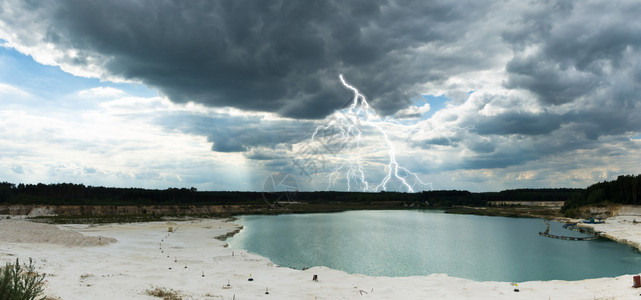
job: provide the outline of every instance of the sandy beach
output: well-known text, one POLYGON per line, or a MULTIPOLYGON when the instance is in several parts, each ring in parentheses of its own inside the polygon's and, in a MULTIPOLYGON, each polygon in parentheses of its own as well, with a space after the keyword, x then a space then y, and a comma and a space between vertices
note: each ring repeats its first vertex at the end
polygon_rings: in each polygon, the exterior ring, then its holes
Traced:
MULTIPOLYGON (((95 225, 49 225, 20 220, 0 220, 0 260, 3 264, 19 258, 22 263, 33 257, 39 272, 46 273, 45 295, 55 299, 160 299, 145 294, 146 290, 158 287, 177 291, 185 299, 465 299, 639 299, 641 290, 632 288, 632 275, 576 281, 535 281, 518 283, 518 293, 511 282, 480 282, 438 274, 410 277, 374 277, 347 273, 323 267, 315 267, 303 271, 276 266, 267 259, 240 249, 228 249, 225 242, 214 238, 239 229, 238 225, 223 220, 201 219, 188 221, 95 225), (318 281, 312 281, 313 275, 318 275, 318 281), (174 233, 168 232, 171 226, 174 233)), ((601 224, 589 225, 614 239, 634 245, 641 246, 641 224, 636 224, 634 217, 614 217, 601 224)))

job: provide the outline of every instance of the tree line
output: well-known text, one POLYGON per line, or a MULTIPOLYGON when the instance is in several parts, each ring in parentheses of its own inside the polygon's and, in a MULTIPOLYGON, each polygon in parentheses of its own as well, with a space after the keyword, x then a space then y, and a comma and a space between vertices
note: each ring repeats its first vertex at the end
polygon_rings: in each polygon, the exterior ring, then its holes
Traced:
POLYGON ((487 206, 489 202, 522 201, 565 201, 582 191, 582 189, 564 188, 542 188, 540 189, 520 189, 506 190, 498 192, 488 192, 474 193, 467 191, 426 191, 422 193, 422 200, 428 202, 430 207, 444 207, 459 206, 463 205, 468 206, 487 206))
POLYGON ((641 205, 641 174, 639 175, 621 175, 615 180, 596 183, 588 187, 580 193, 573 196, 565 203, 561 211, 565 214, 569 216, 575 215, 578 208, 582 206, 591 205, 623 204, 636 205, 641 205))
MULTIPOLYGON (((195 188, 169 188, 164 190, 135 188, 96 187, 70 183, 46 184, 14 184, 3 181, 0 185, 0 203, 11 204, 70 205, 224 205, 239 204, 244 205, 265 204, 266 200, 271 202, 281 196, 278 192, 266 194, 259 192, 225 191, 199 191, 195 188)), ((286 200, 313 204, 346 203, 399 202, 407 206, 420 207, 447 207, 464 205, 469 206, 486 206, 489 201, 566 201, 584 193, 584 189, 516 189, 497 192, 489 192, 477 193, 456 190, 442 191, 424 191, 416 193, 392 192, 350 192, 328 191, 305 192, 289 191, 286 200)))

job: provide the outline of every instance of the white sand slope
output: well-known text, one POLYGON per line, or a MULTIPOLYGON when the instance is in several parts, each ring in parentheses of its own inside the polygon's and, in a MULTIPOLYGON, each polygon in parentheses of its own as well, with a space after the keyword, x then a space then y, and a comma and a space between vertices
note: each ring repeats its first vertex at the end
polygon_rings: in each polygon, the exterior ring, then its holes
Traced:
POLYGON ((116 239, 107 237, 97 236, 86 236, 78 232, 69 230, 62 230, 58 227, 46 224, 42 224, 25 221, 14 221, 10 222, 6 221, 1 223, 0 232, 0 241, 5 242, 22 243, 48 243, 64 245, 69 247, 76 246, 84 247, 89 246, 105 245, 116 242, 116 239))
MULTIPOLYGON (((0 261, 15 261, 17 256, 24 262, 33 257, 40 272, 47 272, 46 295, 63 299, 159 299, 143 294, 146 289, 160 287, 179 291, 185 299, 326 299, 629 299, 640 299, 641 290, 632 288, 632 275, 579 281, 538 281, 518 283, 519 292, 515 292, 511 282, 479 282, 437 274, 428 276, 395 278, 352 275, 323 267, 316 267, 303 271, 274 266, 268 259, 248 253, 244 250, 225 248, 226 243, 214 238, 237 229, 237 225, 219 220, 201 220, 170 223, 160 222, 96 226, 80 225, 44 225, 24 221, 4 220, 0 222, 0 261), (169 225, 176 229, 174 233, 167 233, 169 225), (320 278, 318 282, 311 281, 314 274, 320 278), (253 281, 247 281, 251 273, 253 281), (229 281, 231 288, 225 288, 229 281)), ((641 237, 641 225, 625 224, 629 235, 641 237)))
POLYGON ((608 218, 603 224, 579 224, 579 226, 591 228, 596 231, 601 233, 601 236, 603 236, 621 243, 629 245, 641 251, 641 216, 628 215, 626 216, 619 216, 608 218))

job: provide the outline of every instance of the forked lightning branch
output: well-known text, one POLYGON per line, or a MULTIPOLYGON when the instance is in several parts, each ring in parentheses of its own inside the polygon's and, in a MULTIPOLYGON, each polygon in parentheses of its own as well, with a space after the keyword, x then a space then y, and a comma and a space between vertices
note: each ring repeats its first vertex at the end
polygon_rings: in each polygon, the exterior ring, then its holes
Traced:
POLYGON ((390 188, 414 193, 418 189, 431 189, 431 184, 423 182, 417 174, 402 166, 397 161, 396 148, 386 128, 400 126, 395 122, 381 118, 368 103, 367 99, 358 89, 346 82, 342 74, 339 77, 342 85, 353 92, 353 96, 347 106, 334 112, 324 124, 317 127, 308 142, 304 143, 298 150, 295 157, 291 157, 291 161, 298 169, 300 176, 313 180, 320 174, 325 177, 327 190, 345 188, 349 191, 361 191, 374 192, 386 190, 390 188), (372 152, 384 152, 384 158, 379 161, 372 161, 372 152), (373 148, 372 144, 379 145, 373 148))

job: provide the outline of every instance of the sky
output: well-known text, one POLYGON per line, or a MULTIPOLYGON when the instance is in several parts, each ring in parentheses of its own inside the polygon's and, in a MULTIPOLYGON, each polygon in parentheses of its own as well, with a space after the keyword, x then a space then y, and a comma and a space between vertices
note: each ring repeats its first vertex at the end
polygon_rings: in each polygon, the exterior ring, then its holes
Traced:
POLYGON ((154 1, 29 1, 7 0, 0 2, 0 181, 19 183, 82 183, 86 185, 147 188, 194 187, 200 190, 261 191, 284 177, 284 188, 302 190, 399 191, 446 190, 495 191, 520 188, 584 188, 595 182, 614 179, 621 174, 641 174, 641 3, 637 1, 413 1, 372 0, 354 1, 154 1))

